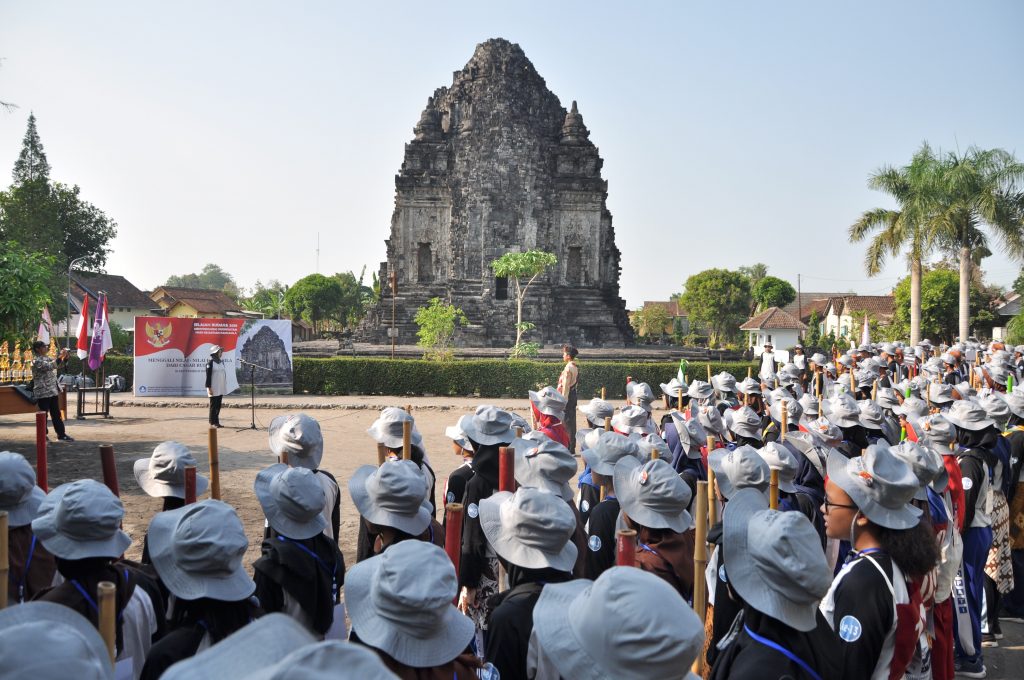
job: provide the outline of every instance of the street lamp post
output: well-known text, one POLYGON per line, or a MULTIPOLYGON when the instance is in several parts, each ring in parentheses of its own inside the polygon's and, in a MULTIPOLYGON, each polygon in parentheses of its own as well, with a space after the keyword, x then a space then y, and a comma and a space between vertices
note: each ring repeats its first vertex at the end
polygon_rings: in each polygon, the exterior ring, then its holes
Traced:
POLYGON ((71 291, 71 281, 72 271, 76 263, 83 261, 88 258, 85 255, 74 259, 69 263, 68 270, 67 310, 65 322, 66 349, 70 350, 70 335, 71 291))

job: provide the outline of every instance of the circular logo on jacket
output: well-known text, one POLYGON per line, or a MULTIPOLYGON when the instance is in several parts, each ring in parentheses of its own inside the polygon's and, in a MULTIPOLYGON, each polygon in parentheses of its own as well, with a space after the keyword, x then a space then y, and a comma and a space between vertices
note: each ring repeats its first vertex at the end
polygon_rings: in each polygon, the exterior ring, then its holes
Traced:
POLYGON ((855 642, 861 637, 862 631, 862 625, 856 617, 848 615, 841 619, 838 632, 841 639, 847 642, 855 642))
POLYGON ((585 500, 584 499, 581 503, 580 510, 583 513, 588 513, 591 507, 589 501, 585 500))
POLYGON ((455 496, 453 492, 449 491, 446 495, 446 501, 447 503, 451 503, 455 502, 455 496))
POLYGON ((479 509, 477 503, 470 503, 467 509, 467 513, 470 518, 477 518, 479 514, 479 509))
POLYGON ((589 538, 588 542, 588 546, 591 551, 596 552, 600 550, 602 546, 602 542, 600 536, 594 535, 589 538))
POLYGON ((964 491, 970 490, 973 486, 973 480, 967 476, 962 479, 962 486, 964 491))

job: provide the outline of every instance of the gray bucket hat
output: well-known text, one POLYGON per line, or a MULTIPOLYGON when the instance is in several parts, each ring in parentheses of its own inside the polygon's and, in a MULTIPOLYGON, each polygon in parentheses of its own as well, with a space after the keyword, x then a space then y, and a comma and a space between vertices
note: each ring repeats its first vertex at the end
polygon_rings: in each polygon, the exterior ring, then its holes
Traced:
POLYGON ((652 433, 646 436, 642 436, 634 434, 629 436, 636 440, 639 450, 640 455, 639 460, 645 462, 652 459, 655 451, 660 459, 670 459, 672 454, 670 449, 665 441, 661 436, 652 433))
POLYGON ((631 402, 639 406, 648 412, 652 412, 654 397, 653 391, 647 383, 642 382, 638 383, 635 382, 627 384, 627 395, 631 402))
POLYGON ((687 395, 688 387, 686 384, 681 382, 678 377, 674 377, 667 383, 660 383, 660 387, 664 395, 668 397, 672 400, 677 400, 680 395, 685 396, 687 395))
POLYGON ((4 450, 0 455, 0 510, 8 513, 9 527, 16 528, 30 524, 37 516, 39 507, 46 495, 37 485, 35 471, 25 458, 20 454, 4 450))
POLYGON ((809 362, 824 367, 828 360, 823 353, 817 352, 810 357, 809 362))
POLYGON ((928 393, 930 401, 934 404, 941 405, 954 401, 953 394, 953 388, 949 385, 942 383, 930 383, 928 393))
POLYGON ((798 401, 801 407, 804 416, 813 417, 818 417, 820 405, 817 398, 811 392, 807 392, 802 395, 798 401))
POLYGON ((583 452, 583 458, 592 471, 604 476, 609 477, 613 475, 616 464, 621 458, 630 456, 639 460, 639 449, 635 441, 617 432, 602 432, 596 445, 583 452))
POLYGON ((972 401, 958 400, 945 413, 946 419, 958 428, 973 431, 979 431, 995 425, 978 403, 972 401))
MULTIPOLYGON (((150 458, 136 460, 133 469, 135 479, 146 494, 153 497, 168 497, 185 498, 185 466, 197 466, 196 460, 187 446, 175 441, 167 441, 157 445, 150 458)), ((207 477, 196 473, 196 495, 200 497, 206 490, 209 483, 207 477)))
POLYGON ((825 463, 828 453, 827 448, 809 432, 800 431, 788 433, 784 446, 796 455, 798 459, 804 458, 808 460, 824 481, 826 476, 825 463))
POLYGON ((608 401, 598 398, 593 398, 588 404, 579 406, 579 409, 586 417, 591 422, 599 425, 603 425, 604 419, 614 415, 614 406, 608 401))
POLYGON ((1011 412, 1006 399, 1001 393, 994 392, 990 392, 978 398, 977 402, 990 418, 995 421, 997 427, 1002 428, 1005 426, 1011 412))
POLYGON ((829 407, 827 417, 830 422, 838 427, 851 427, 861 424, 860 413, 856 400, 846 392, 829 400, 829 407))
POLYGON ((395 407, 387 407, 381 411, 380 415, 366 432, 377 442, 391 449, 400 449, 403 445, 403 428, 406 421, 412 422, 412 429, 410 439, 413 446, 422 447, 422 438, 415 426, 414 418, 403 409, 395 407))
POLYGON ((669 583, 653 574, 632 567, 611 567, 595 581, 581 579, 544 586, 534 610, 534 628, 547 658, 551 659, 561 678, 587 678, 595 680, 647 680, 651 678, 681 678, 696 680, 698 676, 687 672, 704 645, 703 623, 669 583))
POLYGON ((920 418, 928 414, 929 410, 927 403, 923 400, 913 397, 909 397, 904 399, 902 403, 892 409, 894 414, 901 415, 909 419, 920 418))
POLYGON ((815 628, 819 602, 828 591, 832 581, 832 573, 822 551, 818 534, 808 519, 801 513, 770 510, 766 496, 752 489, 741 489, 730 500, 723 513, 724 544, 728 547, 729 556, 727 568, 729 583, 749 606, 799 631, 808 632, 815 628))
POLYGON ((69 607, 51 602, 35 601, 0 609, 0 680, 14 680, 18 678, 31 678, 35 680, 64 680, 69 677, 78 680, 113 680, 114 672, 106 646, 97 629, 88 619, 69 607))
POLYGON ((612 426, 616 431, 628 433, 647 434, 654 431, 650 421, 650 414, 646 410, 639 406, 634 405, 622 408, 619 413, 612 418, 612 426))
POLYGON ((458 425, 470 440, 482 445, 489 445, 507 444, 515 438, 513 420, 509 412, 490 405, 482 405, 477 408, 474 414, 466 414, 458 421, 458 425))
POLYGON ((93 557, 120 557, 131 544, 131 538, 119 528, 124 515, 123 503, 104 484, 90 479, 82 479, 59 486, 51 491, 38 506, 38 515, 31 523, 33 532, 45 548, 56 557, 67 560, 76 560, 93 557))
POLYGON ((574 495, 568 483, 576 474, 578 467, 576 459, 563 444, 547 439, 541 442, 519 439, 512 442, 515 452, 515 479, 520 486, 536 488, 559 496, 566 500, 571 500, 574 495))
POLYGON ((801 426, 815 439, 818 444, 829 446, 835 445, 842 441, 843 435, 840 429, 829 421, 826 415, 816 419, 805 419, 801 422, 801 426))
POLYGON ((985 372, 997 384, 1006 386, 1009 373, 1006 367, 1002 364, 990 363, 975 368, 975 372, 984 379, 985 372))
POLYGON ((373 524, 394 528, 413 536, 420 536, 430 526, 432 516, 427 496, 429 490, 427 481, 420 467, 411 460, 386 461, 382 466, 364 465, 355 471, 348 484, 349 492, 354 504, 362 517, 373 524))
POLYGON ((327 526, 323 511, 326 500, 324 489, 314 472, 305 468, 293 468, 279 462, 259 472, 254 482, 254 491, 271 528, 282 536, 298 540, 308 539, 324 531, 327 526))
POLYGON ((917 478, 908 466, 891 452, 887 446, 873 445, 867 448, 862 456, 849 459, 837 450, 830 451, 827 463, 828 477, 846 492, 868 520, 883 527, 896 530, 909 529, 917 525, 922 511, 910 504, 920 485, 917 478))
POLYGON ((744 406, 730 412, 731 418, 728 422, 728 429, 735 434, 760 441, 762 440, 761 425, 761 419, 750 407, 744 406))
POLYGON ((206 597, 226 601, 239 601, 253 594, 256 586, 241 563, 249 544, 242 523, 234 509, 225 503, 212 499, 156 514, 149 525, 148 544, 153 565, 161 580, 171 593, 181 599, 192 600, 206 597))
POLYGON ((623 458, 616 464, 614 474, 616 496, 623 511, 640 525, 653 529, 669 529, 680 534, 692 527, 693 521, 686 509, 690 504, 692 493, 689 487, 665 460, 657 459, 644 463, 632 458, 623 458))
POLYGON ((718 409, 710 405, 699 406, 695 409, 698 422, 705 431, 720 435, 726 434, 727 430, 726 425, 722 416, 718 409))
POLYGON ((742 394, 747 395, 760 395, 762 392, 760 382, 750 376, 737 383, 737 391, 742 394))
POLYGON ((949 445, 956 441, 956 432, 954 426, 942 413, 929 415, 910 422, 919 440, 928 445, 938 450, 945 455, 954 454, 949 445))
POLYGON ((465 434, 458 425, 454 425, 446 427, 445 432, 445 436, 449 438, 463 450, 469 453, 474 453, 471 445, 465 434))
POLYGON ((1018 389, 1006 396, 1006 403, 1012 414, 1020 418, 1024 418, 1024 389, 1018 389))
POLYGON ((769 408, 770 416, 774 421, 781 424, 783 404, 784 404, 787 412, 787 423, 793 425, 798 424, 799 420, 803 413, 803 409, 798 400, 787 394, 785 397, 773 398, 772 404, 769 408))
POLYGON ((693 419, 687 420, 677 412, 672 412, 671 416, 673 425, 677 433, 681 445, 686 456, 692 459, 697 459, 701 457, 701 447, 706 446, 707 436, 706 432, 701 426, 698 420, 693 419))
POLYGON ((498 492, 480 502, 479 509, 480 524, 488 542, 497 554, 512 564, 529 569, 551 568, 565 573, 572 570, 578 555, 577 547, 571 540, 576 528, 576 518, 570 506, 557 496, 535 488, 520 487, 516 492, 498 492))
POLYGON ((378 654, 362 645, 334 640, 317 642, 308 631, 291 617, 280 613, 271 613, 260 618, 229 636, 220 642, 170 667, 162 677, 168 680, 283 680, 300 676, 305 680, 324 680, 341 677, 383 679, 398 679, 384 665, 378 654))
POLYGON ((882 408, 890 410, 899 405, 899 401, 893 389, 888 387, 879 387, 876 396, 876 401, 882 408))
POLYGON ((694 380, 689 385, 687 394, 690 398, 697 399, 708 399, 714 397, 714 389, 712 385, 706 382, 698 380, 694 380))
POLYGON ((319 424, 315 419, 304 414, 292 414, 275 417, 271 422, 269 429, 269 445, 272 452, 279 456, 283 454, 287 456, 288 464, 295 467, 303 467, 315 470, 319 467, 323 453, 323 439, 319 424))
POLYGON ((928 497, 925 487, 930 485, 937 491, 941 493, 948 485, 949 477, 941 456, 929 447, 907 440, 895 446, 890 447, 890 451, 898 458, 908 465, 919 481, 919 487, 914 496, 914 500, 927 501, 928 497))
POLYGON ((880 430, 884 430, 885 426, 885 415, 880 406, 875 402, 868 400, 862 400, 857 402, 860 413, 861 424, 868 429, 880 430))
POLYGON ((722 392, 726 392, 735 393, 737 389, 737 382, 735 377, 731 374, 725 371, 723 371, 711 377, 711 384, 715 391, 722 392))
POLYGON ((770 469, 756 449, 748 445, 744 445, 733 450, 717 449, 711 452, 708 457, 708 464, 715 473, 717 486, 727 500, 740 488, 752 487, 766 493, 770 483, 770 469))
POLYGON ((391 546, 384 553, 364 560, 351 567, 345 578, 345 596, 353 630, 362 642, 382 651, 402 664, 416 668, 428 668, 450 662, 465 650, 474 636, 475 630, 473 621, 459 612, 452 604, 458 587, 455 569, 443 549, 425 541, 403 541, 391 546))
POLYGON ((953 388, 956 394, 962 399, 969 399, 975 397, 977 393, 974 389, 968 382, 964 381, 957 384, 953 388))
POLYGON ((757 452, 769 467, 769 471, 774 470, 778 471, 779 485, 780 490, 787 493, 795 493, 798 489, 793 485, 800 468, 800 464, 793 452, 783 445, 772 442, 768 442, 757 452))
POLYGON ((567 403, 566 398, 554 388, 550 386, 546 386, 538 392, 533 391, 529 391, 529 399, 539 412, 562 420, 564 416, 567 403))

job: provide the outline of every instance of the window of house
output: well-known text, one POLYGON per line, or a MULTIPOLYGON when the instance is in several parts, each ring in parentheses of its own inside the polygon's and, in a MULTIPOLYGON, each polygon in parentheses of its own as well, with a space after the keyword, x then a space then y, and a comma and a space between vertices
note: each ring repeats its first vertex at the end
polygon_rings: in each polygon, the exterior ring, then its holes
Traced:
POLYGON ((508 277, 495 277, 495 291, 494 296, 496 300, 508 300, 508 277))

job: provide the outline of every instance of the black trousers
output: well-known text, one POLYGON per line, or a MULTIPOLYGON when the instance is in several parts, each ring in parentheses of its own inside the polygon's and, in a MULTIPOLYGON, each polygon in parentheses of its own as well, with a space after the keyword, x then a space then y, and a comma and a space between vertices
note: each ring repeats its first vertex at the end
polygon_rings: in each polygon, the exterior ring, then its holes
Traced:
POLYGON ((578 399, 577 390, 575 385, 570 391, 567 401, 563 423, 568 433, 570 444, 568 448, 571 453, 576 454, 576 414, 578 399))
POLYGON ((65 436, 65 428, 60 411, 59 396, 55 395, 50 397, 41 398, 37 399, 37 406, 39 411, 47 411, 53 423, 53 427, 59 438, 65 436))
POLYGON ((221 408, 222 400, 222 396, 218 395, 209 397, 209 425, 219 425, 219 415, 221 408))

